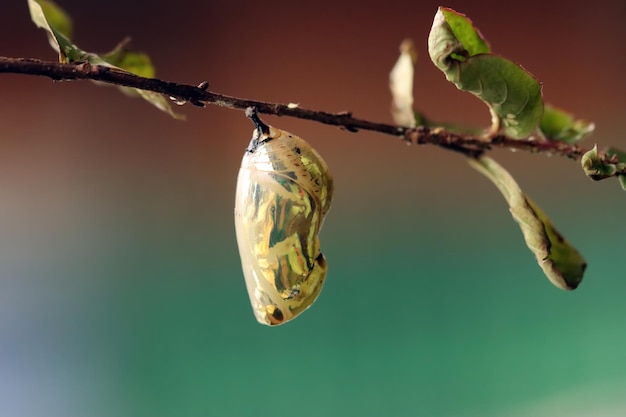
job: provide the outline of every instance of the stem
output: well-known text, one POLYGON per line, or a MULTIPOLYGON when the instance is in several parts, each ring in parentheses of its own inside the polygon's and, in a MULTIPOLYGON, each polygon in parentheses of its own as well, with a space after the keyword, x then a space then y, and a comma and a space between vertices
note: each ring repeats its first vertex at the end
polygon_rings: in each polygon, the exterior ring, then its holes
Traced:
MULTIPOLYGON (((431 144, 472 157, 476 157, 493 148, 498 147, 561 156, 580 161, 582 155, 589 150, 569 143, 539 139, 514 139, 501 135, 482 137, 453 133, 441 128, 429 128, 422 126, 409 128, 374 122, 353 117, 350 112, 332 113, 301 108, 296 106, 238 98, 207 91, 208 85, 205 81, 197 86, 175 83, 153 78, 145 78, 116 68, 86 63, 63 63, 24 58, 0 57, 0 73, 14 73, 49 77, 55 80, 77 80, 86 79, 157 92, 179 100, 184 100, 199 106, 210 104, 243 111, 250 107, 254 107, 258 113, 299 118, 336 126, 352 132, 367 130, 397 137, 411 143, 422 144, 431 144)), ((599 156, 601 162, 612 163, 603 151, 599 156)), ((626 174, 626 169, 617 170, 616 174, 626 174)))

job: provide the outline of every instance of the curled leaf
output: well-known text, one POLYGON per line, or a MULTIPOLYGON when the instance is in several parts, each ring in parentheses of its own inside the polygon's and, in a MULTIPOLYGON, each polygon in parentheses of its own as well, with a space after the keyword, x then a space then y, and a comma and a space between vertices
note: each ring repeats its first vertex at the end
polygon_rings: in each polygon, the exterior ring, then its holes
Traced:
POLYGON ((616 164, 609 163, 605 163, 599 156, 596 144, 592 149, 586 152, 581 159, 581 165, 586 175, 593 180, 597 181, 614 176, 617 170, 616 164))
POLYGON ((449 8, 440 7, 439 10, 450 28, 454 36, 454 39, 462 45, 462 50, 466 51, 471 56, 484 53, 490 53, 490 48, 488 43, 483 37, 479 30, 475 28, 471 20, 465 15, 457 12, 449 8))
POLYGON ((540 267, 549 280, 556 286, 562 289, 571 290, 576 288, 582 280, 586 265, 584 258, 574 247, 565 240, 542 210, 531 200, 526 196, 510 174, 501 166, 491 158, 484 156, 477 159, 469 159, 469 164, 493 182, 500 191, 509 205, 511 214, 520 227, 528 247, 534 254, 540 267))
MULTIPOLYGON (((51 47, 59 53, 59 61, 63 63, 88 62, 95 65, 102 65, 120 69, 148 78, 154 77, 154 69, 149 57, 145 54, 132 51, 127 48, 127 41, 123 41, 110 53, 101 55, 84 51, 71 42, 72 24, 70 17, 51 0, 28 0, 31 17, 35 24, 46 31, 51 47)), ((130 95, 140 96, 154 106, 177 119, 185 118, 180 114, 174 112, 167 98, 160 93, 120 86, 118 88, 123 92, 130 95)))
POLYGON ((450 9, 440 7, 435 16, 428 40, 429 54, 433 62, 458 89, 471 93, 487 104, 493 117, 492 134, 502 129, 510 137, 520 139, 530 136, 539 125, 543 111, 543 101, 541 91, 541 85, 534 76, 516 63, 498 55, 491 54, 487 43, 479 32, 467 17, 450 9))
POLYGON ((588 151, 582 156, 581 163, 583 169, 586 175, 593 180, 597 181, 616 176, 623 190, 626 190, 626 152, 620 150, 615 148, 608 148, 605 153, 605 158, 601 157, 596 145, 594 148, 588 151))
POLYGON ((595 130, 595 123, 580 119, 575 119, 573 115, 561 109, 546 104, 540 125, 540 129, 546 138, 555 141, 563 141, 569 143, 574 143, 590 135, 595 130))
POLYGON ((417 59, 417 54, 412 39, 405 39, 400 46, 400 55, 389 76, 389 86, 392 96, 392 106, 391 110, 394 121, 397 125, 407 127, 416 127, 416 119, 413 107, 414 98, 413 97, 414 65, 417 59))

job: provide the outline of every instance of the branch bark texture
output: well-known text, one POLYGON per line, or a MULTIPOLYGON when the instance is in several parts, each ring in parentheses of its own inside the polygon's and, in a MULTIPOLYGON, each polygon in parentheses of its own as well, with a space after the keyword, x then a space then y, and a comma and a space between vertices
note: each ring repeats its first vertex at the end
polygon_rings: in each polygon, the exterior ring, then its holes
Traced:
MULTIPOLYGON (((297 106, 238 98, 208 91, 208 83, 204 82, 197 86, 166 81, 154 78, 145 78, 119 69, 86 63, 75 63, 69 64, 25 58, 0 57, 0 73, 13 73, 48 77, 54 80, 79 80, 86 79, 161 93, 177 101, 186 101, 198 106, 210 104, 233 109, 244 110, 249 107, 255 107, 258 113, 299 118, 336 126, 352 132, 367 130, 397 137, 408 142, 418 144, 431 144, 469 156, 475 157, 493 148, 505 148, 566 157, 578 161, 588 149, 569 143, 537 139, 514 139, 501 135, 485 137, 457 134, 441 128, 429 128, 421 126, 409 128, 374 122, 353 117, 350 112, 332 113, 301 108, 297 106)), ((602 161, 612 162, 603 152, 600 156, 602 161)))

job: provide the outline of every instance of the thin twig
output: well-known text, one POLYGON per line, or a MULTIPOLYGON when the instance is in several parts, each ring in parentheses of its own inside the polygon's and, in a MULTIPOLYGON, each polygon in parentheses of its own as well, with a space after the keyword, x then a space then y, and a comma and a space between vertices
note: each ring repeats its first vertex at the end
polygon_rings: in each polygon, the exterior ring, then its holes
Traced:
MULTIPOLYGON (((32 59, 0 57, 0 73, 14 73, 43 76, 58 80, 75 80, 86 79, 161 93, 175 99, 189 102, 200 106, 205 103, 233 109, 244 110, 249 107, 255 107, 258 113, 299 118, 336 126, 352 132, 367 130, 398 137, 408 142, 419 144, 431 144, 470 156, 475 157, 495 147, 521 150, 537 153, 563 156, 578 161, 588 149, 563 142, 529 138, 520 140, 499 135, 488 138, 453 133, 441 128, 429 128, 421 126, 414 128, 407 128, 355 118, 348 112, 332 113, 301 108, 296 106, 238 98, 207 91, 208 85, 205 81, 197 86, 175 83, 153 78, 145 78, 119 69, 86 63, 77 63, 69 64, 32 59)), ((599 156, 602 163, 611 163, 611 159, 603 151, 599 156)), ((615 174, 626 174, 625 168, 615 174)))

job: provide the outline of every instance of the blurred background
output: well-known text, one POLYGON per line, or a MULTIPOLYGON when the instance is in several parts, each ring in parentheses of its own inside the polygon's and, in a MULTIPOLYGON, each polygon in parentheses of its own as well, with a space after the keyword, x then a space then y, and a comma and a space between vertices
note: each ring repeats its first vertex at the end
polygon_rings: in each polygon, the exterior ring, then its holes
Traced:
MULTIPOLYGON (((493 154, 555 221, 557 227, 584 254, 589 264, 584 281, 574 293, 557 290, 543 276, 497 190, 456 155, 433 147, 410 147, 392 137, 366 132, 353 133, 303 120, 264 116, 265 121, 306 138, 324 157, 336 176, 335 200, 320 238, 330 268, 325 288, 315 305, 295 321, 275 329, 257 325, 249 305, 235 240, 233 215, 236 175, 253 127, 240 111, 180 106, 188 121, 176 121, 146 103, 85 81, 55 83, 42 77, 0 74, 0 416, 371 416, 613 416, 626 413, 625 198, 616 181, 591 182, 575 161, 499 150, 493 154)), ((127 35, 133 37, 133 46, 150 54, 161 78, 195 85, 206 79, 214 92, 335 112, 348 110, 361 118, 391 123, 387 78, 404 37, 413 37, 420 55, 415 82, 416 105, 432 118, 487 126, 490 114, 480 101, 456 90, 430 62, 425 44, 438 3, 394 0, 349 2, 237 1, 58 1, 74 18, 74 41, 86 51, 107 51, 127 35)), ((596 134, 585 143, 624 147, 626 7, 622 1, 520 2, 450 0, 446 5, 470 16, 497 52, 521 63, 544 83, 544 98, 598 124, 596 134)), ((26 1, 8 1, 0 5, 0 55, 56 60, 43 32, 31 24, 26 1)))

